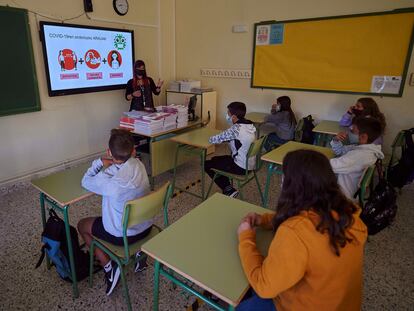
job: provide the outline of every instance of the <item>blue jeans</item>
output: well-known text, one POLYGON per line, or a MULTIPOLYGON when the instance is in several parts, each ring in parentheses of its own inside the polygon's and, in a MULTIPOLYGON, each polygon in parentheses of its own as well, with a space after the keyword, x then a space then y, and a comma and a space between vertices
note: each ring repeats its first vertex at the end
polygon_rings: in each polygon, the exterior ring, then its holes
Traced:
POLYGON ((244 300, 236 307, 236 311, 277 311, 275 307, 272 299, 266 299, 260 298, 252 289, 252 296, 244 300))
POLYGON ((265 143, 264 147, 266 151, 269 151, 273 149, 277 146, 282 145, 288 141, 279 137, 276 133, 270 133, 267 138, 265 143))

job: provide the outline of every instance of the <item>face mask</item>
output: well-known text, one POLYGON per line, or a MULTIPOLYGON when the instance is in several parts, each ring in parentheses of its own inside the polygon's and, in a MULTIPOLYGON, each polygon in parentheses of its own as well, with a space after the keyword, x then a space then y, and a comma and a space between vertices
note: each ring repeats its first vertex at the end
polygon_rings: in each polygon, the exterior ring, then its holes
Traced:
POLYGON ((353 108, 352 111, 355 116, 358 116, 362 114, 362 110, 360 110, 353 108))
POLYGON ((348 139, 350 144, 358 144, 359 142, 359 135, 355 134, 350 131, 348 134, 348 139))
POLYGON ((230 117, 226 111, 225 116, 225 118, 228 124, 233 125, 232 119, 231 115, 230 117))
POLYGON ((137 76, 144 76, 145 74, 145 70, 136 69, 138 70, 135 71, 137 76))
POLYGON ((279 104, 277 104, 276 107, 271 109, 271 113, 274 114, 275 114, 281 110, 281 105, 279 104))

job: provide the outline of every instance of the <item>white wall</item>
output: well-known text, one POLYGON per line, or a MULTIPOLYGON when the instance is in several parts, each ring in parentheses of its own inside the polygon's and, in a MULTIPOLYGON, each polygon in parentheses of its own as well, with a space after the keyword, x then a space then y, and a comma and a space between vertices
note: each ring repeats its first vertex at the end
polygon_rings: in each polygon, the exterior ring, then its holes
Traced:
MULTIPOLYGON (((176 45, 177 55, 176 59, 177 73, 177 78, 185 78, 202 79, 202 85, 214 87, 218 92, 218 105, 217 114, 220 126, 225 127, 224 115, 228 102, 240 100, 246 103, 249 111, 269 111, 271 103, 277 96, 288 95, 293 99, 293 107, 299 117, 311 114, 317 119, 337 120, 356 99, 363 96, 326 93, 276 90, 263 90, 250 88, 250 80, 215 78, 205 78, 200 76, 200 68, 209 68, 250 69, 252 60, 253 36, 253 24, 260 21, 271 20, 283 20, 384 11, 398 8, 414 6, 414 1, 402 0, 391 1, 383 0, 346 0, 260 0, 256 1, 246 0, 177 0, 176 11, 176 45), (249 29, 247 33, 232 33, 232 25, 246 24, 249 29)), ((402 98, 374 97, 381 109, 385 113, 388 124, 385 137, 385 145, 387 150, 397 132, 401 129, 414 127, 414 87, 409 86, 407 80, 402 98)), ((409 73, 414 71, 413 56, 410 62, 409 73)))
MULTIPOLYGON (((124 91, 122 90, 55 97, 48 96, 42 49, 38 31, 38 20, 51 20, 29 12, 29 16, 41 102, 41 111, 32 113, 0 117, 0 184, 45 168, 51 167, 60 163, 84 157, 105 150, 110 129, 117 126, 122 112, 129 110, 129 105, 124 99, 124 91)), ((66 23, 130 29, 135 31, 135 57, 146 61, 148 73, 156 80, 160 77, 168 80, 173 77, 174 49, 170 40, 174 22, 172 14, 173 1, 167 0, 148 1, 142 0, 129 1, 130 10, 128 14, 122 17, 115 14, 112 7, 112 1, 93 1, 94 11, 90 16, 101 21, 89 20, 86 15, 66 23), (101 20, 109 20, 114 22, 110 23, 101 20), (127 23, 141 24, 140 26, 127 23)), ((23 8, 60 19, 73 17, 83 13, 83 1, 43 0, 32 1, 26 0, 6 1, 0 0, 0 4, 23 8)))

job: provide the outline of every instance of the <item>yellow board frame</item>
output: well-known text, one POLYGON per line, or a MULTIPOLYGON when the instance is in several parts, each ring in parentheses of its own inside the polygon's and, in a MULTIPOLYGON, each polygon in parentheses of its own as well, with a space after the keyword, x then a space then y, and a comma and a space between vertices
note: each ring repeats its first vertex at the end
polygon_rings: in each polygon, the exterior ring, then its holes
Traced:
POLYGON ((275 88, 314 91, 357 93, 385 96, 402 96, 403 90, 413 43, 414 9, 409 9, 377 13, 276 22, 264 22, 255 24, 254 39, 253 69, 251 86, 258 88, 275 88), (283 38, 280 44, 257 45, 256 38, 257 26, 283 24, 283 38), (374 76, 401 76, 401 83, 397 93, 390 93, 372 92, 371 87, 374 76))

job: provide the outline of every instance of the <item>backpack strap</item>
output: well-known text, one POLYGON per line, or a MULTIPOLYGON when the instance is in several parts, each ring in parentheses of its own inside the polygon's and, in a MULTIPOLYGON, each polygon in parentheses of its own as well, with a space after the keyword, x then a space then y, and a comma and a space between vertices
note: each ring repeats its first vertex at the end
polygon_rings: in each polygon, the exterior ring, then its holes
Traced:
POLYGON ((44 250, 46 249, 50 249, 50 246, 48 244, 44 244, 41 249, 41 254, 39 259, 35 267, 36 270, 39 266, 40 266, 44 259, 46 251, 44 250))
POLYGON ((379 180, 383 180, 384 178, 383 168, 382 161, 381 159, 377 159, 376 163, 375 164, 379 179, 379 180))

